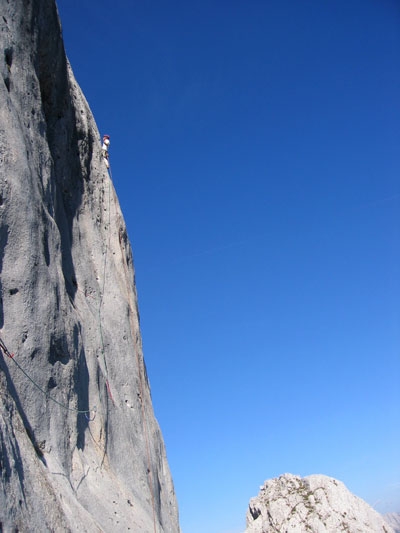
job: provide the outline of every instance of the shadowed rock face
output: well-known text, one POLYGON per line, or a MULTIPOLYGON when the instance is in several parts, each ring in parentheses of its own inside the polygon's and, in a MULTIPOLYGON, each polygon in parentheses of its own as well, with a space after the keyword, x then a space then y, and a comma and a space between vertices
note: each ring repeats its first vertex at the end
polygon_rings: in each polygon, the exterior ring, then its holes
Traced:
POLYGON ((247 526, 246 533, 336 533, 340 532, 351 533, 393 533, 391 526, 384 521, 383 517, 365 502, 351 493, 341 482, 329 477, 321 475, 314 475, 303 478, 286 473, 278 478, 266 481, 257 497, 251 499, 247 515, 247 526))
POLYGON ((138 531, 179 532, 177 505, 160 430, 154 417, 142 351, 131 248, 115 191, 101 156, 100 136, 88 105, 77 84, 66 59, 54 0, 0 0, 0 336, 15 358, 0 357, 0 530, 41 531, 138 531))

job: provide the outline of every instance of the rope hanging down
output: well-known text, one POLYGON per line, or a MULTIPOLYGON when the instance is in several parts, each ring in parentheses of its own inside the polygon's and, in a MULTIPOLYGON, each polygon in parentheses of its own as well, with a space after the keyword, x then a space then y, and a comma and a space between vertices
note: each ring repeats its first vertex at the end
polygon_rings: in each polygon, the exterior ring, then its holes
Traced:
MULTIPOLYGON (((150 438, 149 431, 144 403, 144 391, 143 376, 138 353, 135 349, 136 354, 137 370, 138 370, 142 416, 142 424, 145 440, 147 461, 148 481, 149 490, 151 495, 154 533, 157 533, 156 507, 155 500, 155 489, 152 472, 151 465, 150 438)), ((111 206, 110 199, 110 184, 112 181, 112 175, 111 166, 107 158, 107 167, 109 175, 108 192, 108 209, 109 213, 108 228, 109 235, 106 247, 103 274, 103 288, 100 302, 99 311, 100 330, 103 347, 103 355, 106 371, 107 374, 107 367, 105 359, 104 346, 104 341, 101 324, 101 310, 102 300, 104 295, 107 257, 108 249, 110 246, 110 229, 111 217, 110 210, 111 206)), ((114 401, 112 396, 110 387, 107 378, 106 383, 107 389, 112 401, 114 401)), ((124 269, 126 269, 125 261, 124 263, 123 261, 124 269)), ((126 276, 128 279, 128 274, 126 271, 126 276)))
POLYGON ((113 403, 115 403, 112 393, 108 377, 108 370, 107 363, 105 355, 105 344, 102 324, 102 320, 101 309, 102 307, 105 289, 106 275, 107 260, 108 250, 110 246, 110 242, 111 234, 110 236, 111 213, 111 186, 110 184, 112 180, 111 167, 107 159, 108 166, 107 167, 109 176, 108 183, 108 223, 107 227, 108 235, 108 241, 106 241, 106 245, 104 253, 103 276, 103 285, 100 294, 99 306, 98 311, 98 320, 101 342, 101 347, 104 367, 105 375, 105 382, 107 391, 110 398, 113 403))
POLYGON ((47 398, 55 403, 65 410, 78 413, 79 414, 84 414, 88 421, 93 421, 95 418, 97 410, 96 406, 93 407, 93 409, 86 410, 82 410, 70 407, 60 402, 53 397, 31 378, 31 377, 21 366, 16 360, 13 353, 10 353, 2 339, 0 337, 0 346, 2 353, 14 362, 14 363, 19 369, 35 387, 43 393, 47 398), (89 414, 92 413, 92 416, 89 414))

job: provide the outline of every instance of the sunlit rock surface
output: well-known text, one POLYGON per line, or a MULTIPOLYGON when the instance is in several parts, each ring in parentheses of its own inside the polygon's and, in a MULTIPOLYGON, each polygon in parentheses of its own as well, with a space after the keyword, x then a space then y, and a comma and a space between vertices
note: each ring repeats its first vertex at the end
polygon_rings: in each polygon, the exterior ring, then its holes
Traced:
POLYGON ((383 517, 365 502, 351 493, 342 482, 323 475, 313 475, 303 478, 290 474, 286 474, 279 477, 265 482, 256 498, 251 498, 247 515, 247 526, 246 533, 306 533, 336 533, 340 532, 353 533, 393 533, 391 526, 384 521, 383 517))
POLYGON ((161 434, 154 416, 142 351, 131 248, 115 191, 101 156, 100 136, 88 105, 77 84, 66 59, 54 0, 0 0, 0 290, 0 336, 15 359, 0 356, 0 531, 124 531, 179 532, 177 504, 161 434))
POLYGON ((388 513, 384 515, 384 518, 388 524, 390 524, 393 529, 394 529, 395 533, 400 533, 400 513, 388 513))

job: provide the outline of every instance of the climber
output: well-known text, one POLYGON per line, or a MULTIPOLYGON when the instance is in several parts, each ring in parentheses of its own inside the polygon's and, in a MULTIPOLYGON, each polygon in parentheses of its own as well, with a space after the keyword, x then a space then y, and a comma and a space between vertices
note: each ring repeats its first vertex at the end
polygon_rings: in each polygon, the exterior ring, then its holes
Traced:
POLYGON ((108 153, 110 142, 110 137, 109 135, 105 135, 103 136, 102 155, 107 169, 109 169, 109 151, 108 153))

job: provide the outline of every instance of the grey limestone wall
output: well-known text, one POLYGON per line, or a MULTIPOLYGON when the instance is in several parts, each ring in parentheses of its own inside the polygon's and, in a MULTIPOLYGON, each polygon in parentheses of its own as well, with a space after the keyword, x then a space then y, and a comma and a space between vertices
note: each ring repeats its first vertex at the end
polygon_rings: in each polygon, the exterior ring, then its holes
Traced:
POLYGON ((162 437, 153 411, 142 351, 132 253, 124 221, 112 182, 101 158, 100 136, 87 103, 75 80, 65 55, 55 0, 0 0, 0 336, 15 359, 0 356, 0 478, 0 530, 41 531, 138 531, 179 532, 177 504, 162 437))

